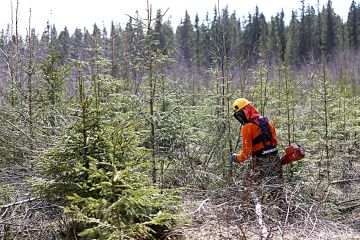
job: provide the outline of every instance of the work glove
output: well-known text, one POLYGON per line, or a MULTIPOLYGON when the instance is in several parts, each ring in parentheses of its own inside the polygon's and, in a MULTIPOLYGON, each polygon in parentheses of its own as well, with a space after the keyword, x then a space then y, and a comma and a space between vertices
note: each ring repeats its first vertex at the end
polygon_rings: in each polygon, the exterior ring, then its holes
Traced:
POLYGON ((230 163, 236 163, 239 162, 235 159, 237 159, 237 154, 232 154, 230 158, 230 163))

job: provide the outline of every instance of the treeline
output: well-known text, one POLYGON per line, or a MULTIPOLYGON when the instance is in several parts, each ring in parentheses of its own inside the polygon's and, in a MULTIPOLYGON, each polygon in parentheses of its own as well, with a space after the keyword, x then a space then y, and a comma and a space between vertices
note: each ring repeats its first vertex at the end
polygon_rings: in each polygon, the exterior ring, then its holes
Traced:
MULTIPOLYGON (((306 196, 322 200, 325 194, 317 189, 326 189, 331 180, 356 177, 359 152, 359 71, 358 52, 360 7, 353 0, 346 23, 336 14, 329 1, 323 8, 307 6, 303 0, 301 13, 294 12, 288 26, 284 21, 284 11, 267 21, 258 8, 243 21, 225 8, 202 21, 197 15, 193 22, 187 12, 176 31, 159 9, 154 17, 148 5, 146 17, 134 15, 124 27, 112 22, 110 30, 100 28, 95 24, 92 31, 78 29, 71 35, 66 28, 58 33, 55 26, 49 24, 40 37, 32 27, 30 18, 27 37, 19 36, 16 23, 0 33, 0 121, 0 163, 3 170, 0 204, 32 196, 63 206, 70 219, 63 226, 68 238, 74 234, 102 239, 135 238, 157 234, 173 226, 179 198, 167 188, 188 187, 207 189, 228 186, 242 169, 229 164, 228 158, 241 146, 238 126, 231 115, 231 103, 238 97, 245 97, 252 101, 261 114, 271 116, 277 127, 280 148, 294 142, 305 145, 308 159, 285 168, 286 178, 290 185, 297 179, 304 179, 306 196)), ((1 234, 11 240, 15 231, 13 221, 21 221, 19 212, 10 211, 1 234)), ((27 224, 23 229, 16 229, 22 238, 33 237, 27 224)), ((46 238, 50 232, 43 228, 35 238, 46 238)))
MULTIPOLYGON (((302 1, 301 11, 292 11, 290 22, 287 26, 284 21, 285 12, 281 11, 268 21, 256 6, 254 14, 249 14, 246 18, 240 19, 235 12, 231 13, 226 7, 219 12, 215 7, 212 17, 208 14, 204 20, 200 19, 198 15, 192 20, 186 11, 180 25, 173 27, 159 9, 152 25, 153 37, 158 43, 155 47, 164 53, 175 57, 177 63, 189 73, 201 73, 216 65, 222 55, 226 54, 227 61, 238 62, 247 67, 256 64, 260 59, 272 63, 283 61, 295 68, 311 61, 319 62, 323 58, 328 62, 334 60, 337 55, 345 51, 357 52, 360 36, 359 23, 360 19, 359 6, 354 0, 350 5, 347 22, 334 12, 331 0, 322 6, 311 6, 302 1)), ((49 25, 39 38, 34 29, 24 37, 15 34, 15 26, 9 26, 6 31, 1 30, 1 47, 5 56, 12 52, 17 51, 20 59, 24 57, 25 51, 35 51, 34 56, 46 55, 43 50, 50 47, 60 55, 61 63, 66 63, 79 59, 85 60, 89 58, 87 49, 92 47, 96 38, 98 38, 103 56, 112 61, 112 75, 116 77, 132 79, 136 81, 137 75, 133 69, 137 62, 135 51, 144 48, 146 27, 141 22, 140 16, 135 16, 128 21, 125 27, 112 23, 110 31, 105 28, 100 30, 96 24, 91 32, 86 29, 77 29, 71 35, 66 28, 58 33, 55 25, 49 25)))

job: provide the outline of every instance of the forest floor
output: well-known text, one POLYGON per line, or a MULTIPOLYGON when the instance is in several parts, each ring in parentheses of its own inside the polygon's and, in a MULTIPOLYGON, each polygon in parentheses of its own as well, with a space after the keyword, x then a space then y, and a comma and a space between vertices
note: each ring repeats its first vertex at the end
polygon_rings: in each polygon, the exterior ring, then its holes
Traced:
MULTIPOLYGON (((262 204, 262 225, 251 202, 245 204, 240 200, 244 193, 241 187, 231 187, 208 190, 202 190, 196 189, 188 190, 183 205, 183 211, 180 216, 179 223, 168 235, 168 239, 179 240, 189 240, 262 239, 320 239, 328 240, 332 239, 360 240, 360 199, 359 176, 356 172, 351 180, 345 179, 316 185, 310 179, 298 180, 286 185, 286 207, 279 209, 275 203, 262 204)), ((0 208, 0 239, 6 235, 5 239, 67 239, 62 234, 69 229, 69 220, 64 217, 59 207, 48 203, 44 199, 34 198, 29 194, 30 187, 21 169, 3 168, 3 183, 7 186, 12 186, 13 198, 0 208)))
POLYGON ((192 198, 187 198, 185 206, 187 210, 183 215, 184 223, 169 234, 175 239, 188 240, 213 240, 238 239, 242 240, 249 239, 321 239, 328 240, 333 239, 356 240, 360 240, 360 208, 354 204, 355 208, 350 208, 343 212, 339 210, 345 208, 342 203, 340 208, 325 201, 317 201, 313 199, 303 199, 299 184, 290 191, 287 191, 287 199, 288 207, 283 211, 277 211, 275 206, 267 205, 262 205, 262 217, 263 225, 260 227, 259 220, 254 209, 250 205, 242 206, 238 196, 242 192, 235 188, 229 188, 195 194, 196 197, 205 196, 201 200, 192 198), (330 212, 328 208, 332 209, 330 212))

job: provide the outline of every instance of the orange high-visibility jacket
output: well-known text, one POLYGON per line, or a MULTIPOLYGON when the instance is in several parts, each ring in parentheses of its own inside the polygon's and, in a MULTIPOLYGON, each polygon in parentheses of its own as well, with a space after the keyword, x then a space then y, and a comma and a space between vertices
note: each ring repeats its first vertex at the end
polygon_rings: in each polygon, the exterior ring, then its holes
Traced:
MULTIPOLYGON (((252 145, 254 139, 259 136, 261 131, 259 126, 254 123, 250 122, 245 124, 242 128, 242 150, 239 155, 238 153, 236 156, 236 160, 240 162, 244 161, 252 156, 252 153, 257 152, 261 150, 265 147, 262 141, 253 146, 253 143, 252 145)), ((273 146, 277 146, 277 141, 275 128, 273 123, 270 119, 269 121, 269 125, 272 136, 271 140, 272 140, 272 144, 273 146)), ((266 144, 269 145, 270 141, 267 141, 266 144)))

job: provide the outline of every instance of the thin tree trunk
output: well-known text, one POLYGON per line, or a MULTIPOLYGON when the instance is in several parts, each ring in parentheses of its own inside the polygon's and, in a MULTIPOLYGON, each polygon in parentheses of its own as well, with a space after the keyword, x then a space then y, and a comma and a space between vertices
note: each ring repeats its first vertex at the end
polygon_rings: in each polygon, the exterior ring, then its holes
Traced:
MULTIPOLYGON (((28 44, 28 53, 29 51, 28 59, 28 63, 27 74, 28 80, 27 84, 28 88, 28 111, 29 133, 32 139, 33 137, 33 96, 32 81, 32 77, 34 73, 33 58, 33 45, 31 29, 31 8, 29 11, 29 23, 28 44)), ((30 149, 34 148, 33 147, 32 143, 30 141, 30 149)))
POLYGON ((288 75, 286 69, 285 72, 285 93, 286 91, 285 100, 287 116, 287 137, 288 145, 292 144, 291 143, 291 127, 290 110, 290 105, 289 101, 290 91, 290 86, 288 75))
POLYGON ((323 100, 324 106, 324 111, 325 137, 325 145, 326 159, 327 177, 328 181, 330 181, 330 168, 329 149, 329 138, 328 119, 328 102, 327 95, 328 93, 327 84, 326 67, 324 62, 323 64, 323 78, 322 76, 323 84, 324 96, 323 100))
MULTIPOLYGON (((115 140, 114 145, 112 151, 112 153, 113 151, 111 160, 112 168, 112 175, 111 182, 112 200, 114 204, 117 200, 116 187, 115 179, 117 172, 115 161, 116 156, 116 152, 118 144, 119 138, 119 130, 117 129, 115 129, 115 140)), ((115 216, 117 225, 117 229, 121 232, 121 225, 120 212, 119 207, 116 207, 115 210, 115 216)))
MULTIPOLYGON (((155 184, 157 179, 156 164, 155 140, 155 132, 154 111, 154 99, 156 86, 153 77, 153 73, 154 69, 153 62, 151 44, 150 40, 152 39, 148 38, 147 48, 148 56, 147 54, 148 68, 149 88, 150 98, 149 102, 150 118, 151 131, 150 140, 150 147, 152 150, 152 180, 155 184)), ((147 31, 149 34, 151 30, 152 12, 151 5, 149 5, 149 1, 147 0, 147 31)))
POLYGON ((86 121, 87 113, 85 103, 84 81, 83 78, 82 66, 81 63, 78 63, 78 78, 79 98, 79 103, 81 108, 82 114, 81 112, 82 125, 83 129, 82 130, 82 138, 83 136, 82 144, 83 144, 82 148, 83 152, 82 151, 83 156, 82 156, 85 168, 89 169, 89 162, 87 158, 87 140, 86 121))

